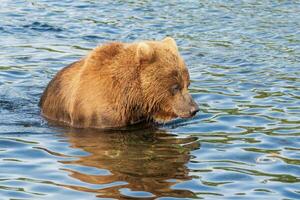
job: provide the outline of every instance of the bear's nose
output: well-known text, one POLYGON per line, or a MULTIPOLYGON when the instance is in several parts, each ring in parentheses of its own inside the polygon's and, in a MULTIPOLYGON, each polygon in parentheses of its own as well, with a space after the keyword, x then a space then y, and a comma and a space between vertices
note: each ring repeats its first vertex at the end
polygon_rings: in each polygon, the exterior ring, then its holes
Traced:
POLYGON ((190 115, 193 116, 200 110, 198 106, 193 106, 191 110, 190 111, 190 115))

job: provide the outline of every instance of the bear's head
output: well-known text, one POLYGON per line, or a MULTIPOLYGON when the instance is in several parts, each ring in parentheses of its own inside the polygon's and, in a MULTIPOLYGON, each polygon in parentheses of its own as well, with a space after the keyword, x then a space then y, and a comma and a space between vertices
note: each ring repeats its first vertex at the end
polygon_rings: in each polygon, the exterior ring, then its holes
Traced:
POLYGON ((139 62, 140 70, 140 81, 143 99, 144 107, 147 113, 150 114, 152 119, 159 122, 166 122, 178 117, 183 118, 189 118, 195 115, 199 111, 199 107, 188 92, 188 88, 190 84, 190 79, 188 70, 182 57, 180 55, 175 40, 169 37, 168 37, 161 41, 148 41, 137 43, 136 50, 136 61, 139 62))

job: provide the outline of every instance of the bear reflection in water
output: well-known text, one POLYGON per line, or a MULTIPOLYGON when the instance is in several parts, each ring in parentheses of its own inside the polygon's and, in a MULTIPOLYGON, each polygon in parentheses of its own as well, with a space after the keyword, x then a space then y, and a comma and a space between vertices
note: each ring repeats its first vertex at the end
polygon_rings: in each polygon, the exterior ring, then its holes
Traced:
POLYGON ((91 184, 99 184, 100 189, 72 186, 66 186, 77 190, 95 193, 99 197, 113 198, 132 197, 132 195, 121 192, 125 190, 132 191, 143 191, 148 194, 151 193, 149 198, 168 197, 195 197, 193 192, 186 190, 176 190, 171 187, 179 182, 190 180, 189 172, 186 166, 191 156, 189 152, 199 148, 199 143, 195 137, 179 138, 175 135, 169 134, 162 131, 152 130, 102 132, 98 130, 82 130, 80 132, 76 131, 66 133, 72 148, 78 148, 90 154, 74 161, 63 161, 66 164, 85 166, 108 170, 111 174, 103 175, 87 174, 83 172, 76 171, 69 169, 63 169, 70 172, 71 176, 83 182, 91 184), (125 184, 118 184, 121 180, 125 184))

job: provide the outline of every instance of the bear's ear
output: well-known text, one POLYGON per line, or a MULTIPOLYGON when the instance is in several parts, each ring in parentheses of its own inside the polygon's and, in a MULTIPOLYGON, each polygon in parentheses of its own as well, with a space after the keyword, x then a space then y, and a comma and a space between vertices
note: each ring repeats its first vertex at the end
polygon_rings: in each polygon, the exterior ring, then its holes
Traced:
POLYGON ((154 56, 154 50, 151 46, 144 42, 140 42, 139 44, 138 42, 136 53, 136 58, 138 63, 147 62, 151 62, 154 56))
POLYGON ((178 48, 176 42, 173 38, 169 37, 166 37, 162 42, 166 44, 167 44, 167 45, 169 48, 170 49, 174 52, 173 53, 177 54, 178 52, 178 48))

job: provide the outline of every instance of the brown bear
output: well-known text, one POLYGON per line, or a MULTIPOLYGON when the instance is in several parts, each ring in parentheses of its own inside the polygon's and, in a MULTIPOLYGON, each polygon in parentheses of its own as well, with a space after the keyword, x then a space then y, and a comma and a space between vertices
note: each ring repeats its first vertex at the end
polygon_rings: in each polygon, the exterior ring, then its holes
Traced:
POLYGON ((177 117, 184 118, 188 118, 194 116, 199 109, 197 105, 188 92, 188 87, 190 83, 189 73, 182 58, 179 53, 175 40, 170 36, 161 41, 146 41, 134 43, 124 43, 114 42, 102 45, 94 49, 85 57, 59 71, 55 77, 51 80, 43 94, 39 103, 42 115, 50 120, 65 123, 73 127, 83 128, 87 127, 94 128, 116 128, 138 123, 143 121, 152 122, 166 122, 177 117))

